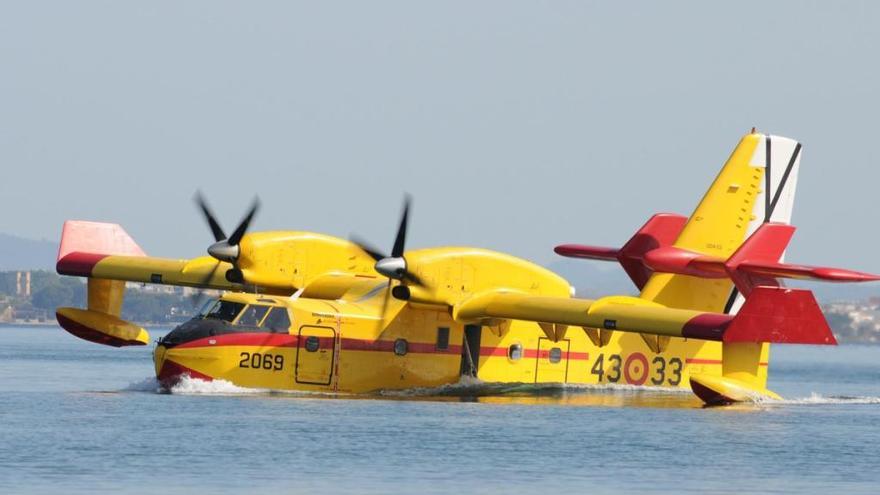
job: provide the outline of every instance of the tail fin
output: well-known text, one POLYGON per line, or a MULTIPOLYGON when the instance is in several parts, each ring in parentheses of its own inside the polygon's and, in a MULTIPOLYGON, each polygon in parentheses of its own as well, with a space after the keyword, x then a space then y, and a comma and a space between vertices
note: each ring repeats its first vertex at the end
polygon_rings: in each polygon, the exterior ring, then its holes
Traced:
MULTIPOLYGON (((675 247, 727 260, 759 226, 768 221, 786 224, 790 223, 802 147, 796 141, 782 137, 751 133, 743 137, 696 208, 674 244, 675 247)), ((726 279, 705 279, 673 274, 653 274, 640 296, 667 306, 705 311, 734 313, 744 300, 734 289, 732 282, 726 279)))

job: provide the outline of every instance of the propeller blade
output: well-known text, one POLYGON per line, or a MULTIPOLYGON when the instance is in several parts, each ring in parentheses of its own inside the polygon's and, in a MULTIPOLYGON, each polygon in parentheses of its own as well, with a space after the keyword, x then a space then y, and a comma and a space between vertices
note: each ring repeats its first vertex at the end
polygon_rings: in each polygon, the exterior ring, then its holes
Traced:
POLYGON ((373 247, 368 243, 356 236, 350 236, 350 241, 354 244, 365 253, 371 257, 376 261, 386 258, 386 256, 379 250, 373 247))
POLYGON ((404 200, 404 206, 399 226, 394 243, 391 256, 395 258, 403 256, 405 248, 406 235, 410 202, 410 197, 407 195, 404 200))
POLYGON ((379 328, 381 329, 384 324, 389 302, 391 297, 391 291, 392 287, 391 280, 389 280, 387 288, 384 292, 380 315, 380 319, 378 321, 379 328))
POLYGON ((414 284, 427 289, 427 286, 422 279, 413 273, 407 270, 403 275, 403 279, 414 284))
POLYGON ((218 260, 213 267, 203 279, 199 281, 200 288, 199 286, 190 297, 190 301, 193 308, 197 308, 204 297, 205 293, 205 288, 213 278, 220 266, 220 262, 218 260))
POLYGON ((226 235, 213 214, 200 191, 198 191, 195 197, 195 201, 201 210, 209 225, 215 241, 219 242, 227 238, 226 235))
POLYGON ((255 198, 249 211, 230 237, 227 242, 231 245, 238 245, 245 234, 252 220, 259 208, 260 204, 259 199, 255 198))

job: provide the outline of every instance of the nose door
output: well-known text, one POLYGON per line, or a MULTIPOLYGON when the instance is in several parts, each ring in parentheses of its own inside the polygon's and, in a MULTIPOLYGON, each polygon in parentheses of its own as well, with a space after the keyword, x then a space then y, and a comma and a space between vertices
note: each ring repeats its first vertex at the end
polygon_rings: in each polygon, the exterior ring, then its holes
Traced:
POLYGON ((327 385, 331 384, 334 360, 336 332, 333 328, 317 326, 303 326, 299 328, 295 370, 295 379, 297 383, 320 385, 327 385))

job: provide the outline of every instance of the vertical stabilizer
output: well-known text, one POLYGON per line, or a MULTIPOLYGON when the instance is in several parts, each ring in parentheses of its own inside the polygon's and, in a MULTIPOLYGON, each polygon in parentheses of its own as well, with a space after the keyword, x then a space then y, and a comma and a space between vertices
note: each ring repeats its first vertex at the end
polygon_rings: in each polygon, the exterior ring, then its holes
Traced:
MULTIPOLYGON (((675 247, 723 259, 729 258, 760 225, 768 221, 786 224, 790 223, 801 153, 801 145, 790 138, 751 133, 743 137, 694 211, 675 243, 675 247)), ((724 279, 706 279, 674 274, 659 273, 652 276, 641 293, 642 297, 667 306, 705 311, 734 313, 742 304, 742 298, 735 290, 731 281, 724 279)))

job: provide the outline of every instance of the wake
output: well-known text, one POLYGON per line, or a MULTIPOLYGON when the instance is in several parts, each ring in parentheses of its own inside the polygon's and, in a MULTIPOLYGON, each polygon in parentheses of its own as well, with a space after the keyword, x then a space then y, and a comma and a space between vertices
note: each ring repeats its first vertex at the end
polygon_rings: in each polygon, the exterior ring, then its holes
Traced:
MULTIPOLYGON (((498 397, 559 396, 570 394, 607 394, 629 396, 643 395, 649 397, 675 396, 680 397, 691 394, 690 389, 616 384, 557 384, 501 383, 485 382, 472 377, 462 377, 459 382, 435 387, 420 387, 404 389, 387 389, 368 394, 351 394, 330 392, 300 391, 242 387, 221 379, 209 381, 184 376, 170 389, 164 388, 154 376, 130 384, 121 391, 192 396, 269 396, 308 397, 374 397, 405 398, 446 397, 475 397, 494 396, 498 397)), ((807 397, 779 399, 756 399, 755 404, 762 406, 866 405, 880 405, 880 397, 868 396, 842 396, 813 393, 807 397)))
POLYGON ((808 397, 777 400, 763 400, 757 401, 763 405, 880 405, 880 397, 864 396, 837 396, 831 395, 829 396, 813 393, 808 397))
POLYGON ((237 386, 230 382, 223 380, 208 381, 184 376, 170 389, 165 388, 155 377, 146 378, 138 382, 134 382, 127 386, 123 391, 134 392, 167 393, 182 395, 256 395, 269 393, 269 389, 248 388, 237 386))
POLYGON ((264 388, 251 388, 238 386, 228 381, 220 379, 210 381, 184 376, 169 389, 162 386, 160 382, 154 377, 144 379, 138 382, 133 382, 122 391, 131 392, 143 392, 161 394, 207 396, 238 396, 271 395, 286 395, 303 396, 312 395, 316 393, 304 391, 287 391, 264 388))

